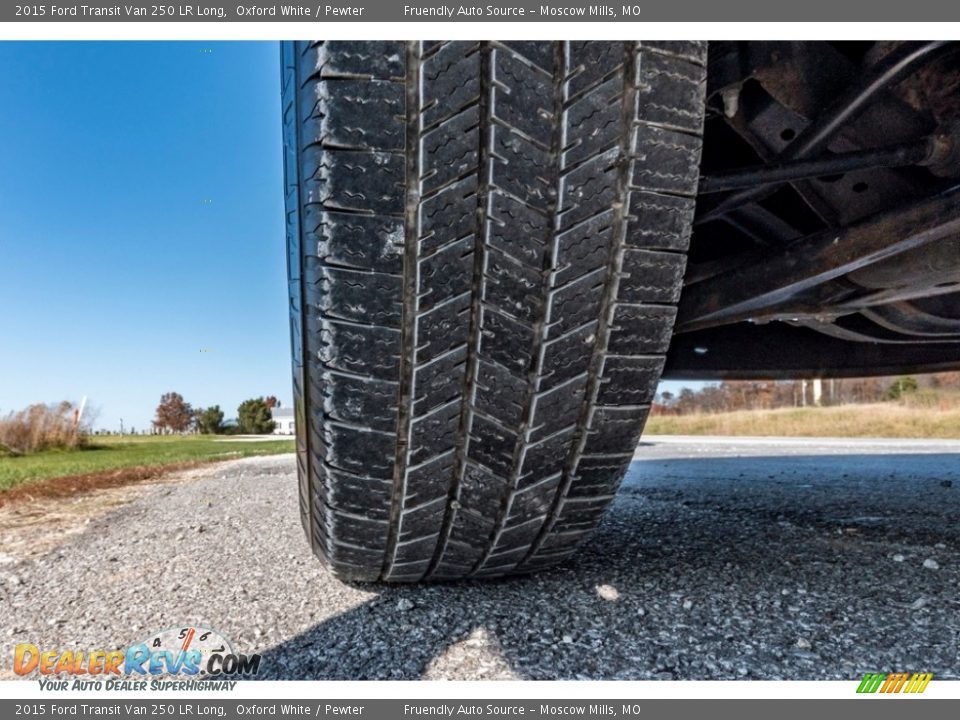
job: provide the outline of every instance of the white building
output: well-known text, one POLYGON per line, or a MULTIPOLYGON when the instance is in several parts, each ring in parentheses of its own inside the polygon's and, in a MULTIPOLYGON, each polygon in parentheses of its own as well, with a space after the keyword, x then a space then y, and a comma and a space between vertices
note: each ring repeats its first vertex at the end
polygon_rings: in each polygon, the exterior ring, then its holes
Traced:
POLYGON ((293 408, 274 408, 272 411, 272 417, 275 422, 275 428, 272 434, 279 435, 291 435, 295 434, 295 427, 294 412, 293 408))

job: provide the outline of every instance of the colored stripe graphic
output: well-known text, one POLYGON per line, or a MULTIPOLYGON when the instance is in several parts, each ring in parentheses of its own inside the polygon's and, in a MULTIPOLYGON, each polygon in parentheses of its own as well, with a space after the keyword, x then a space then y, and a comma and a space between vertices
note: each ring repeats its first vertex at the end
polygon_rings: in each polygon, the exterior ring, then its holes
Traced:
POLYGON ((866 673, 857 689, 856 693, 875 693, 879 691, 881 694, 906 693, 916 694, 923 693, 932 678, 932 673, 893 673, 889 674, 879 673, 866 673))

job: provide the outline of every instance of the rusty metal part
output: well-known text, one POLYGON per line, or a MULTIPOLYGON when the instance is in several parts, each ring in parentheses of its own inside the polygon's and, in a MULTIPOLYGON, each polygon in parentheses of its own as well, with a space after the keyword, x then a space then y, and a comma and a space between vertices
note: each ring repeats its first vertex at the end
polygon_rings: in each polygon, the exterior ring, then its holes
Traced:
POLYGON ((906 335, 901 331, 877 323, 863 312, 831 321, 812 319, 805 319, 790 324, 807 327, 819 333, 831 336, 854 343, 869 343, 895 346, 900 345, 928 345, 957 344, 960 340, 960 335, 948 334, 929 336, 906 335))
POLYGON ((945 143, 937 135, 914 142, 883 148, 863 150, 806 160, 788 160, 733 170, 706 176, 700 179, 698 191, 701 195, 788 182, 796 180, 821 177, 865 169, 941 163, 950 152, 949 136, 945 143))
MULTIPOLYGON (((946 41, 928 42, 906 42, 884 56, 858 80, 832 105, 803 130, 780 154, 780 159, 789 160, 807 158, 824 150, 834 137, 849 123, 866 110, 877 95, 935 60, 960 47, 957 43, 946 41)), ((720 217, 731 211, 748 203, 756 201, 770 191, 770 185, 738 192, 725 199, 720 204, 698 217, 696 223, 701 224, 720 217)))
POLYGON ((941 177, 955 178, 960 176, 960 119, 958 119, 948 126, 941 128, 934 137, 933 154, 928 163, 932 173, 941 177))
POLYGON ((797 300, 802 293, 905 252, 960 232, 960 186, 946 192, 875 216, 844 229, 830 229, 792 242, 784 247, 750 253, 750 259, 725 273, 688 287, 682 297, 678 315, 677 333, 764 317, 770 319, 778 317, 778 309, 797 300))
POLYGON ((880 326, 897 333, 919 337, 940 337, 953 335, 960 336, 960 318, 944 317, 925 312, 909 302, 902 302, 863 310, 861 314, 873 322, 880 326))
POLYGON ((947 236, 939 240, 905 252, 897 256, 851 273, 847 278, 853 283, 869 290, 879 290, 903 288, 930 288, 951 283, 960 283, 960 238, 953 236, 947 236))

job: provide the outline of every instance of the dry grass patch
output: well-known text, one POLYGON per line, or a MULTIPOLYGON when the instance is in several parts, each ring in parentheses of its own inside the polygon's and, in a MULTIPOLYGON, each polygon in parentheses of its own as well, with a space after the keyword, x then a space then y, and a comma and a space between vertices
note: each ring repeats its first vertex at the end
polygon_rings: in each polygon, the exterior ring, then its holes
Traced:
POLYGON ((812 408, 788 408, 769 410, 748 410, 723 413, 703 413, 680 416, 653 416, 647 421, 646 432, 652 434, 678 435, 843 437, 913 438, 922 439, 960 439, 960 407, 919 407, 914 405, 894 403, 873 404, 812 408))

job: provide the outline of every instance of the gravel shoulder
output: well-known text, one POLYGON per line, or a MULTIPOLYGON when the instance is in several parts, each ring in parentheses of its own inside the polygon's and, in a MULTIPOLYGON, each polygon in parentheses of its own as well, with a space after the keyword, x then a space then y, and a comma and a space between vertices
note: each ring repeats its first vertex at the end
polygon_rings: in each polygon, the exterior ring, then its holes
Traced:
POLYGON ((117 489, 67 504, 34 507, 32 521, 0 514, 0 646, 29 642, 60 649, 124 646, 162 628, 193 622, 217 628, 230 637, 239 651, 263 653, 262 676, 277 679, 854 679, 869 671, 929 671, 938 679, 959 678, 960 596, 960 442, 699 438, 645 438, 622 489, 599 530, 568 565, 533 577, 429 586, 346 585, 333 579, 310 553, 299 523, 293 456, 258 457, 205 467, 156 483, 117 489))

